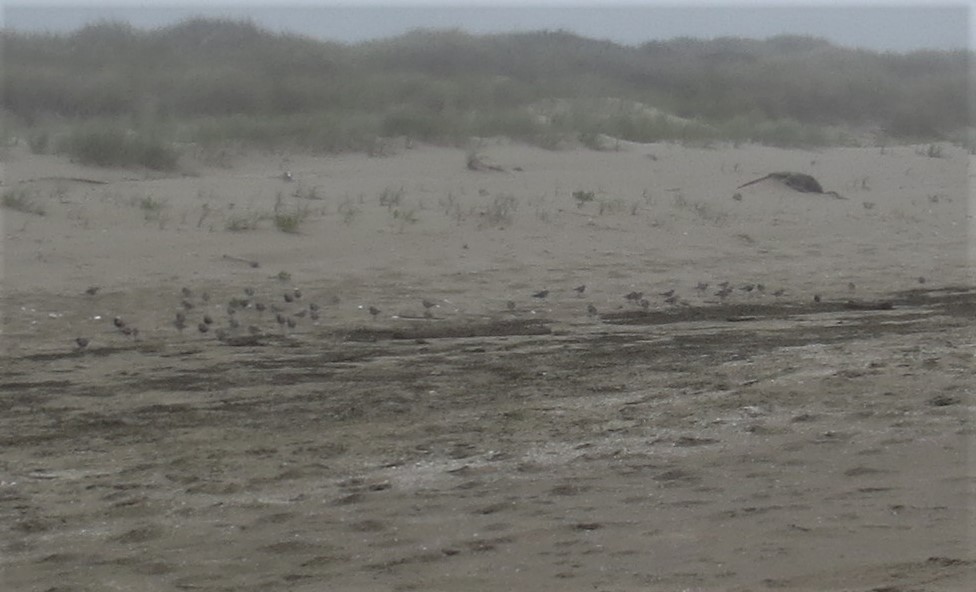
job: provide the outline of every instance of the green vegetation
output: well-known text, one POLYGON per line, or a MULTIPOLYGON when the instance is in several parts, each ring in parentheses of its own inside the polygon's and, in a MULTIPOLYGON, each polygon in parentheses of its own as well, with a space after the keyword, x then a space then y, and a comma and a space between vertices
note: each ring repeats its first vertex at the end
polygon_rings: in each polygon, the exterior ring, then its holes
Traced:
POLYGON ((601 134, 625 140, 706 143, 714 140, 800 146, 845 143, 869 130, 880 140, 949 141, 971 126, 968 104, 970 52, 881 53, 843 48, 812 37, 781 36, 762 41, 733 38, 706 40, 681 39, 628 47, 562 32, 532 32, 476 36, 457 31, 418 30, 396 38, 349 45, 266 31, 249 22, 195 19, 149 32, 114 23, 94 24, 67 35, 2 31, 4 78, 0 107, 37 152, 59 151, 88 164, 172 170, 177 166, 178 143, 194 143, 200 149, 236 142, 265 149, 294 148, 316 152, 372 151, 378 138, 404 135, 417 140, 463 146, 472 137, 501 135, 553 149, 573 141, 602 150, 601 134))
POLYGON ((31 192, 26 189, 18 189, 12 188, 4 191, 2 195, 2 207, 8 209, 30 214, 41 216, 45 215, 46 211, 42 206, 35 203, 31 192))

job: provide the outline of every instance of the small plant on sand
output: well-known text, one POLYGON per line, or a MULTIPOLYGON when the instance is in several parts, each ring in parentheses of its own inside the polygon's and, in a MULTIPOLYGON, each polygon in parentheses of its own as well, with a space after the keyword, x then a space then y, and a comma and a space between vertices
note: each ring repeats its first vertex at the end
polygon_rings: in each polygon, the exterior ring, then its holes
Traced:
POLYGON ((142 211, 145 221, 150 221, 159 220, 162 212, 166 204, 162 201, 157 199, 150 195, 142 197, 133 197, 131 202, 142 211))
POLYGON ((39 216, 43 216, 47 213, 43 207, 35 203, 31 194, 27 189, 7 189, 2 196, 2 207, 8 209, 39 216))
POLYGON ((338 206, 337 211, 342 217, 343 223, 346 225, 351 225, 360 214, 361 210, 352 198, 347 196, 338 206))
POLYGON ((402 234, 408 225, 416 224, 419 220, 419 219, 415 209, 404 210, 398 209, 392 210, 392 217, 398 233, 402 234))
POLYGON ((592 191, 577 190, 572 193, 572 197, 576 200, 578 208, 582 208, 586 203, 591 202, 595 200, 595 193, 592 191))
POLYGON ((225 230, 232 232, 241 232, 255 230, 264 216, 254 213, 251 214, 233 214, 228 217, 225 224, 225 230))
POLYGON ((296 207, 290 211, 286 211, 282 208, 278 209, 274 214, 273 219, 275 227, 282 232, 292 234, 298 234, 300 227, 307 218, 310 210, 306 207, 296 207))
POLYGON ((404 188, 395 189, 388 187, 379 194, 379 204, 387 208, 388 211, 393 211, 394 208, 399 207, 405 194, 404 188))
POLYGON ((518 201, 513 195, 507 194, 500 194, 495 196, 484 212, 482 212, 482 222, 479 226, 502 227, 507 226, 512 224, 514 220, 514 215, 518 207, 518 201))

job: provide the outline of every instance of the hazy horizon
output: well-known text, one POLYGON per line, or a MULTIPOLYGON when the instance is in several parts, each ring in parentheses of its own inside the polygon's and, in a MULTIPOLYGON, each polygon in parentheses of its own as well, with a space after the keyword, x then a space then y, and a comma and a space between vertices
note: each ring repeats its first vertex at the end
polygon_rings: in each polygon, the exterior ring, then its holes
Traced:
POLYGON ((98 5, 42 6, 10 3, 3 5, 3 26, 14 30, 68 32, 94 22, 113 20, 128 22, 139 28, 158 28, 195 16, 249 19, 270 30, 291 32, 321 39, 352 43, 398 35, 417 28, 458 28, 475 34, 558 29, 629 45, 681 37, 709 38, 726 37, 766 38, 784 34, 807 35, 825 38, 838 45, 881 51, 905 52, 923 49, 946 50, 969 48, 969 11, 967 5, 919 6, 799 6, 786 4, 774 6, 665 6, 643 5, 594 6, 402 6, 290 6, 282 3, 257 6, 154 6, 98 5))

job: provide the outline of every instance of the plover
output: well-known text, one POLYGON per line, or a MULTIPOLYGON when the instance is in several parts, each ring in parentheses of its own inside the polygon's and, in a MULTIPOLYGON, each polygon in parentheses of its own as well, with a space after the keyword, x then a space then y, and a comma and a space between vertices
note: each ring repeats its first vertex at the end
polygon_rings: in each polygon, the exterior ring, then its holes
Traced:
POLYGON ((583 295, 586 289, 586 285, 582 284, 574 288, 574 290, 580 298, 583 295))
POLYGON ((375 319, 377 315, 379 315, 381 311, 379 309, 374 306, 370 306, 369 305, 368 310, 371 316, 375 319))
POLYGON ((535 293, 532 296, 535 298, 541 299, 545 299, 549 294, 549 290, 545 289, 535 293))
POLYGON ((88 338, 82 337, 77 337, 75 340, 76 346, 80 349, 85 349, 89 345, 90 341, 88 338))
POLYGON ((85 293, 92 296, 96 294, 100 290, 100 286, 89 286, 85 291, 85 293))

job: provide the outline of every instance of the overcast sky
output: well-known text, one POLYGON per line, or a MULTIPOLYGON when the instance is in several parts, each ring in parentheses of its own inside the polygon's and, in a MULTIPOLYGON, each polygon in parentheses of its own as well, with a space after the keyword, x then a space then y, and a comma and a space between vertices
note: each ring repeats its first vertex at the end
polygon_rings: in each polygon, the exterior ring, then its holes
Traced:
POLYGON ((315 37, 350 42, 395 35, 417 27, 458 28, 477 33, 545 29, 564 29, 584 35, 628 44, 684 36, 708 38, 726 36, 762 38, 786 33, 822 36, 838 44, 880 50, 906 51, 925 48, 942 49, 967 47, 970 37, 969 4, 958 2, 954 4, 928 2, 898 3, 863 0, 859 3, 782 1, 770 4, 751 1, 671 3, 644 1, 590 2, 559 0, 535 0, 531 2, 510 2, 504 6, 460 0, 454 2, 386 0, 382 3, 347 0, 343 2, 276 0, 244 3, 225 0, 203 3, 185 3, 181 6, 150 0, 102 2, 34 0, 30 2, 4 1, 3 25, 22 30, 69 31, 90 22, 108 19, 128 21, 139 27, 159 27, 198 15, 250 18, 267 28, 297 32, 315 37))

